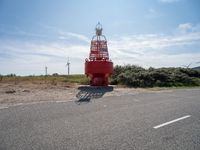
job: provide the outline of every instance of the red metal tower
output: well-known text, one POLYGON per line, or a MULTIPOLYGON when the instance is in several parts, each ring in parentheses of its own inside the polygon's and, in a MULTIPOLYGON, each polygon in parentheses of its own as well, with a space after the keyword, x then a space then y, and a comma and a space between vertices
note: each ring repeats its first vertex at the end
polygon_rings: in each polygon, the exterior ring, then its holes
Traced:
POLYGON ((90 85, 95 86, 107 86, 108 84, 108 79, 111 75, 113 72, 113 63, 110 59, 109 61, 109 55, 108 50, 106 37, 103 35, 102 34, 102 26, 99 22, 96 26, 96 35, 92 37, 91 44, 89 58, 88 60, 86 57, 85 64, 85 74, 89 77, 90 81, 90 85))

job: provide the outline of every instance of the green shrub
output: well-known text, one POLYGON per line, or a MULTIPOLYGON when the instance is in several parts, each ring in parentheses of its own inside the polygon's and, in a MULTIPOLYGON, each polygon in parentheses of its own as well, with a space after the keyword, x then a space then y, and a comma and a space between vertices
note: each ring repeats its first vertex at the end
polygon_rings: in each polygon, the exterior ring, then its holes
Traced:
POLYGON ((0 75, 0 83, 3 79, 3 75, 0 75))
POLYGON ((111 78, 111 84, 119 84, 126 85, 130 87, 151 87, 158 86, 162 87, 179 86, 196 86, 200 85, 200 72, 196 70, 183 68, 176 68, 172 67, 168 68, 160 68, 156 69, 151 67, 149 69, 145 69, 141 67, 133 65, 120 66, 118 65, 114 67, 114 72, 111 78))

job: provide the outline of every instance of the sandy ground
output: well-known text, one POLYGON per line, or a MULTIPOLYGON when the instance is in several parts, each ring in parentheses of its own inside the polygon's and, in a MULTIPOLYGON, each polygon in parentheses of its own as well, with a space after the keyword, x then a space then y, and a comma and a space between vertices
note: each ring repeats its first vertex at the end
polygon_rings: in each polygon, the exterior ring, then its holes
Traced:
MULTIPOLYGON (((19 104, 25 104, 32 103, 45 102, 50 101, 50 102, 54 101, 58 102, 59 101, 72 101, 78 100, 77 95, 80 91, 81 90, 77 88, 81 86, 79 85, 70 85, 66 83, 61 83, 53 85, 49 83, 34 83, 26 82, 12 83, 14 82, 6 83, 0 82, 0 106, 7 106, 19 104)), ((126 88, 118 87, 114 87, 112 91, 104 92, 101 96, 105 97, 106 96, 118 96, 126 94, 135 94, 143 92, 155 92, 155 90, 144 89, 126 88)))

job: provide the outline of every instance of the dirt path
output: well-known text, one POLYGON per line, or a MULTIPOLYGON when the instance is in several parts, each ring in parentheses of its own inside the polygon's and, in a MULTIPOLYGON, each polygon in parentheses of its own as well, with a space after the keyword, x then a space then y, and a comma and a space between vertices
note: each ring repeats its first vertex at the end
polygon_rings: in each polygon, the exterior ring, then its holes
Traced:
POLYGON ((55 85, 40 83, 41 84, 36 83, 36 84, 26 82, 22 82, 17 84, 11 83, 0 83, 0 104, 8 104, 10 105, 18 103, 28 103, 44 101, 49 101, 66 100, 66 101, 76 97, 75 96, 74 93, 78 92, 77 91, 77 89, 75 87, 71 87, 67 85, 63 84, 55 85))
MULTIPOLYGON (((24 103, 46 102, 49 101, 68 101, 75 100, 77 99, 76 95, 80 92, 80 89, 78 89, 79 85, 70 85, 66 83, 59 83, 55 85, 54 85, 47 83, 34 83, 26 82, 14 83, 12 82, 8 83, 4 83, 0 82, 0 105, 8 106, 13 105, 24 103)), ((126 94, 137 94, 143 92, 159 92, 159 90, 153 90, 145 89, 137 88, 139 89, 131 88, 126 88, 114 87, 112 91, 105 92, 102 96, 118 96, 126 94)))

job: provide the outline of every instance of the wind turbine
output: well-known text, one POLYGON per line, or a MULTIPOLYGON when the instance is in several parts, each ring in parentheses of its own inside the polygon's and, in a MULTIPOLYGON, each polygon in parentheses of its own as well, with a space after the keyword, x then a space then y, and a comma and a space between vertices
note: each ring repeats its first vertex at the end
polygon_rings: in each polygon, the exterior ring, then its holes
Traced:
POLYGON ((46 65, 45 67, 45 74, 47 77, 47 71, 48 67, 46 65))
POLYGON ((182 67, 189 68, 192 63, 187 64, 189 65, 182 65, 184 66, 182 67))
POLYGON ((69 58, 68 56, 67 64, 66 65, 68 69, 68 76, 70 73, 70 65, 69 58))

